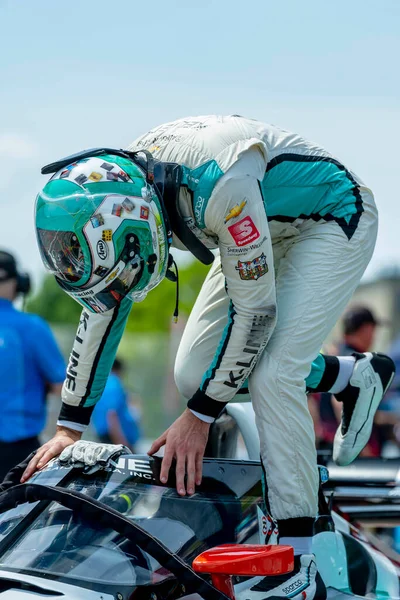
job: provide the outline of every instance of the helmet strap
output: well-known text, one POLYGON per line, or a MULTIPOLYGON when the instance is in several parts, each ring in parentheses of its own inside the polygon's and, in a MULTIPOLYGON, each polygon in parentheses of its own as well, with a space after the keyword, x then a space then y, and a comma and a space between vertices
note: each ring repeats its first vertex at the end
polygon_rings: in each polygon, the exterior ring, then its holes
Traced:
POLYGON ((179 274, 177 265, 172 255, 169 253, 168 260, 168 267, 166 273, 166 278, 171 281, 176 283, 176 292, 175 309, 173 315, 174 322, 177 323, 178 319, 179 311, 179 274), (173 265, 175 269, 175 274, 171 268, 173 265))

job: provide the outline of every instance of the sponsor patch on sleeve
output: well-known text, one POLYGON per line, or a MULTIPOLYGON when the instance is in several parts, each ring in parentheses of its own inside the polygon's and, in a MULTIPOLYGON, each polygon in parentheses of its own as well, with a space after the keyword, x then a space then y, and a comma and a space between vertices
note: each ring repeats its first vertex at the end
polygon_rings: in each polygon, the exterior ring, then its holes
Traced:
POLYGON ((261 256, 257 257, 251 261, 243 261, 243 262, 239 260, 235 268, 239 273, 240 278, 243 280, 257 280, 268 272, 268 266, 265 254, 263 252, 261 256))
POLYGON ((242 219, 236 223, 228 227, 228 229, 236 245, 240 247, 245 246, 253 242, 259 238, 260 234, 251 217, 247 216, 242 219))
POLYGON ((230 209, 228 213, 225 217, 224 221, 226 224, 229 220, 239 217, 247 203, 247 199, 244 199, 241 203, 236 205, 230 209))

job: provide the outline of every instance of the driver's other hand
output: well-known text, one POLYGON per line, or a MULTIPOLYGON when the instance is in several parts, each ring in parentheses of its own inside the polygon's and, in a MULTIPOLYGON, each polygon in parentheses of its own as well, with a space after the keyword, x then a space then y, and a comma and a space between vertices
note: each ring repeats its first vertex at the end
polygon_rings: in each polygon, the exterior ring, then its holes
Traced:
POLYGON ((200 485, 202 477, 202 463, 209 433, 210 424, 202 421, 197 417, 187 408, 183 413, 152 445, 147 454, 151 455, 155 454, 161 447, 165 445, 165 449, 160 472, 160 479, 163 483, 167 482, 172 460, 176 458, 176 488, 179 494, 183 496, 187 493, 190 495, 194 493, 195 489, 195 485, 200 485), (187 481, 185 487, 185 472, 187 475, 187 481))
POLYGON ((34 457, 30 461, 21 478, 21 483, 26 482, 35 472, 43 467, 53 458, 58 456, 65 448, 79 440, 81 437, 82 433, 65 427, 58 426, 55 436, 38 449, 34 457))

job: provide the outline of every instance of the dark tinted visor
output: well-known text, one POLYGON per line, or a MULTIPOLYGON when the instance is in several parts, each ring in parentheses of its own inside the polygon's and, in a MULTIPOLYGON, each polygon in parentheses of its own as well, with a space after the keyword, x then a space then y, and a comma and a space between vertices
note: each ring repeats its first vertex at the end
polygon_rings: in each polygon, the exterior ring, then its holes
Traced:
POLYGON ((83 277, 85 269, 84 257, 80 243, 75 233, 68 231, 53 231, 37 229, 37 233, 40 252, 46 268, 60 279, 71 282, 75 282, 79 280, 83 277))

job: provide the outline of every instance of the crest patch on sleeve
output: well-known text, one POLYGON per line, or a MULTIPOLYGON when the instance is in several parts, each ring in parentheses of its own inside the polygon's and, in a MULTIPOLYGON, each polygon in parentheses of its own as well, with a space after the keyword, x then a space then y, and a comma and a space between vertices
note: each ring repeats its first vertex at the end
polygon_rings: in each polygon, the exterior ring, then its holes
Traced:
POLYGON ((235 268, 239 273, 240 278, 243 280, 257 280, 268 272, 269 270, 265 254, 263 253, 258 257, 257 257, 251 261, 238 261, 237 265, 235 268))

